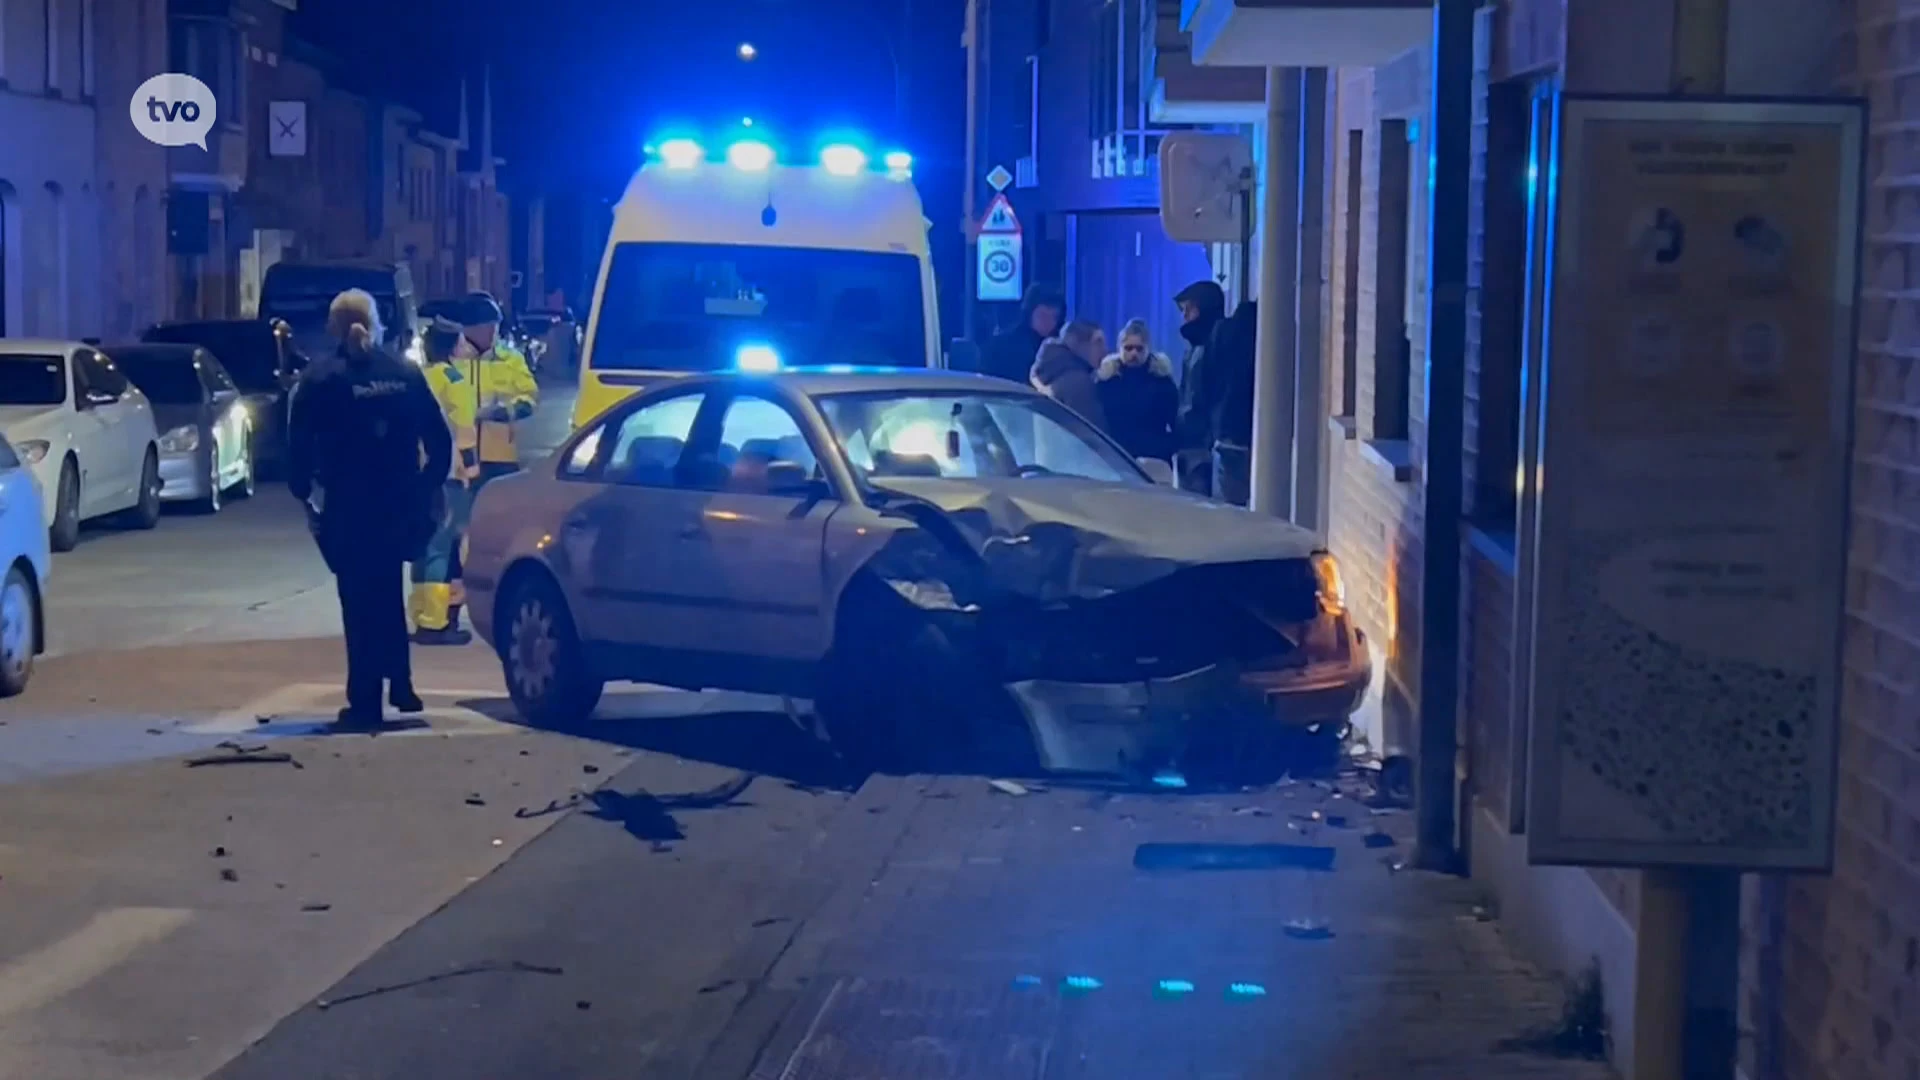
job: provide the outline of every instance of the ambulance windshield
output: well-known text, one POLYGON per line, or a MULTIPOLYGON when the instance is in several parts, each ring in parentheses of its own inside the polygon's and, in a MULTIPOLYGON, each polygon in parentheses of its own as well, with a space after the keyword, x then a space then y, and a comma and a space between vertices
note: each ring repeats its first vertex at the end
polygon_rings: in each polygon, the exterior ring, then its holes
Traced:
POLYGON ((783 247, 628 242, 617 245, 602 298, 589 364, 601 370, 703 371, 732 368, 745 350, 778 357, 781 366, 842 364, 897 367, 926 367, 927 349, 919 262, 912 254, 783 247))

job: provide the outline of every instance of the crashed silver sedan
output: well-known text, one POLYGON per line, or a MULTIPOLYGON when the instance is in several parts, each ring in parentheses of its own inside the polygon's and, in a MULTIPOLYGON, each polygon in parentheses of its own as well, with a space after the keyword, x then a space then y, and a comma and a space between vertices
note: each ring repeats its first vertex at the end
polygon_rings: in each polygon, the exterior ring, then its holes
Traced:
POLYGON ((874 767, 975 747, 1019 747, 1031 764, 1049 770, 1122 774, 1178 766, 1191 753, 1277 730, 1341 732, 1372 676, 1363 639, 1345 609, 1336 566, 1306 530, 1174 489, 1075 414, 1025 386, 957 372, 839 368, 688 376, 631 397, 584 426, 547 461, 487 486, 474 507, 464 579, 476 628, 500 655, 511 699, 529 723, 562 728, 588 719, 609 680, 761 693, 814 701, 819 730, 845 755, 874 767))

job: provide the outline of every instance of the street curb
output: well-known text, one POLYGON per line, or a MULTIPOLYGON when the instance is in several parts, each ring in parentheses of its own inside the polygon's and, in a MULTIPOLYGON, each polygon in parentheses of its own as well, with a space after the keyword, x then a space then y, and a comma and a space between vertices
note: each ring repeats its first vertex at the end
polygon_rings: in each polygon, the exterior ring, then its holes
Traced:
POLYGON ((720 979, 736 978, 745 990, 735 997, 732 1010, 713 1037, 696 1048, 697 1059, 653 1075, 685 1076, 692 1080, 744 1080, 754 1071, 776 1039, 791 1027, 796 1004, 817 991, 806 983, 823 952, 852 927, 871 885, 898 848, 925 802, 924 793, 929 776, 871 776, 815 839, 795 881, 772 906, 778 910, 798 912, 787 921, 757 934, 722 966, 720 979))

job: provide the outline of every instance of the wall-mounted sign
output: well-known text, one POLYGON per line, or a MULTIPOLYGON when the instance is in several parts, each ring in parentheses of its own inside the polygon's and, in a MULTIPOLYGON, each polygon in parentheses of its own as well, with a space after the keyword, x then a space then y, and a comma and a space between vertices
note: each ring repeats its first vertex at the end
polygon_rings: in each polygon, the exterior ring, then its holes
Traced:
POLYGON ((977 299, 984 301, 1018 301, 1022 294, 1022 237, 1018 234, 996 234, 982 233, 977 240, 977 299))
POLYGON ((268 146, 270 156, 280 157, 303 156, 307 153, 308 133, 307 126, 307 103, 303 101, 270 101, 268 114, 269 132, 268 146))
POLYGON ((977 225, 976 250, 976 297, 983 301, 1017 301, 1021 298, 1023 253, 1022 228, 1010 202, 1004 194, 996 194, 977 225))
POLYGON ((1530 860, 1539 863, 1821 871, 1832 865, 1863 165, 1864 105, 1685 98, 1568 98, 1563 99, 1539 474, 1527 816, 1530 860))

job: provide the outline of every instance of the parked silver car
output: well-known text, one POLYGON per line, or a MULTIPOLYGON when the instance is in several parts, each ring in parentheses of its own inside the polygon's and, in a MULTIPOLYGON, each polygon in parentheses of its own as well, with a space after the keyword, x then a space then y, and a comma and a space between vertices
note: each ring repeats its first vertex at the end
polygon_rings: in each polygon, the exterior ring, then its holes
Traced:
POLYGON ((930 370, 816 370, 688 376, 625 400, 584 426, 549 460, 487 486, 474 508, 464 579, 476 627, 501 655, 510 694, 523 717, 544 727, 584 721, 610 679, 766 693, 814 700, 825 733, 846 755, 877 765, 933 750, 1020 744, 1045 769, 1126 773, 1176 763, 1198 744, 1251 728, 1343 727, 1371 678, 1366 649, 1342 602, 1337 570, 1311 534, 1288 523, 1187 494, 1157 480, 1086 421, 1030 388, 974 375, 930 370))
POLYGON ((162 500, 193 503, 208 513, 219 511, 227 497, 251 497, 256 485, 255 422, 249 405, 225 368, 208 350, 194 345, 140 344, 111 347, 104 351, 152 403, 157 431, 162 500))

